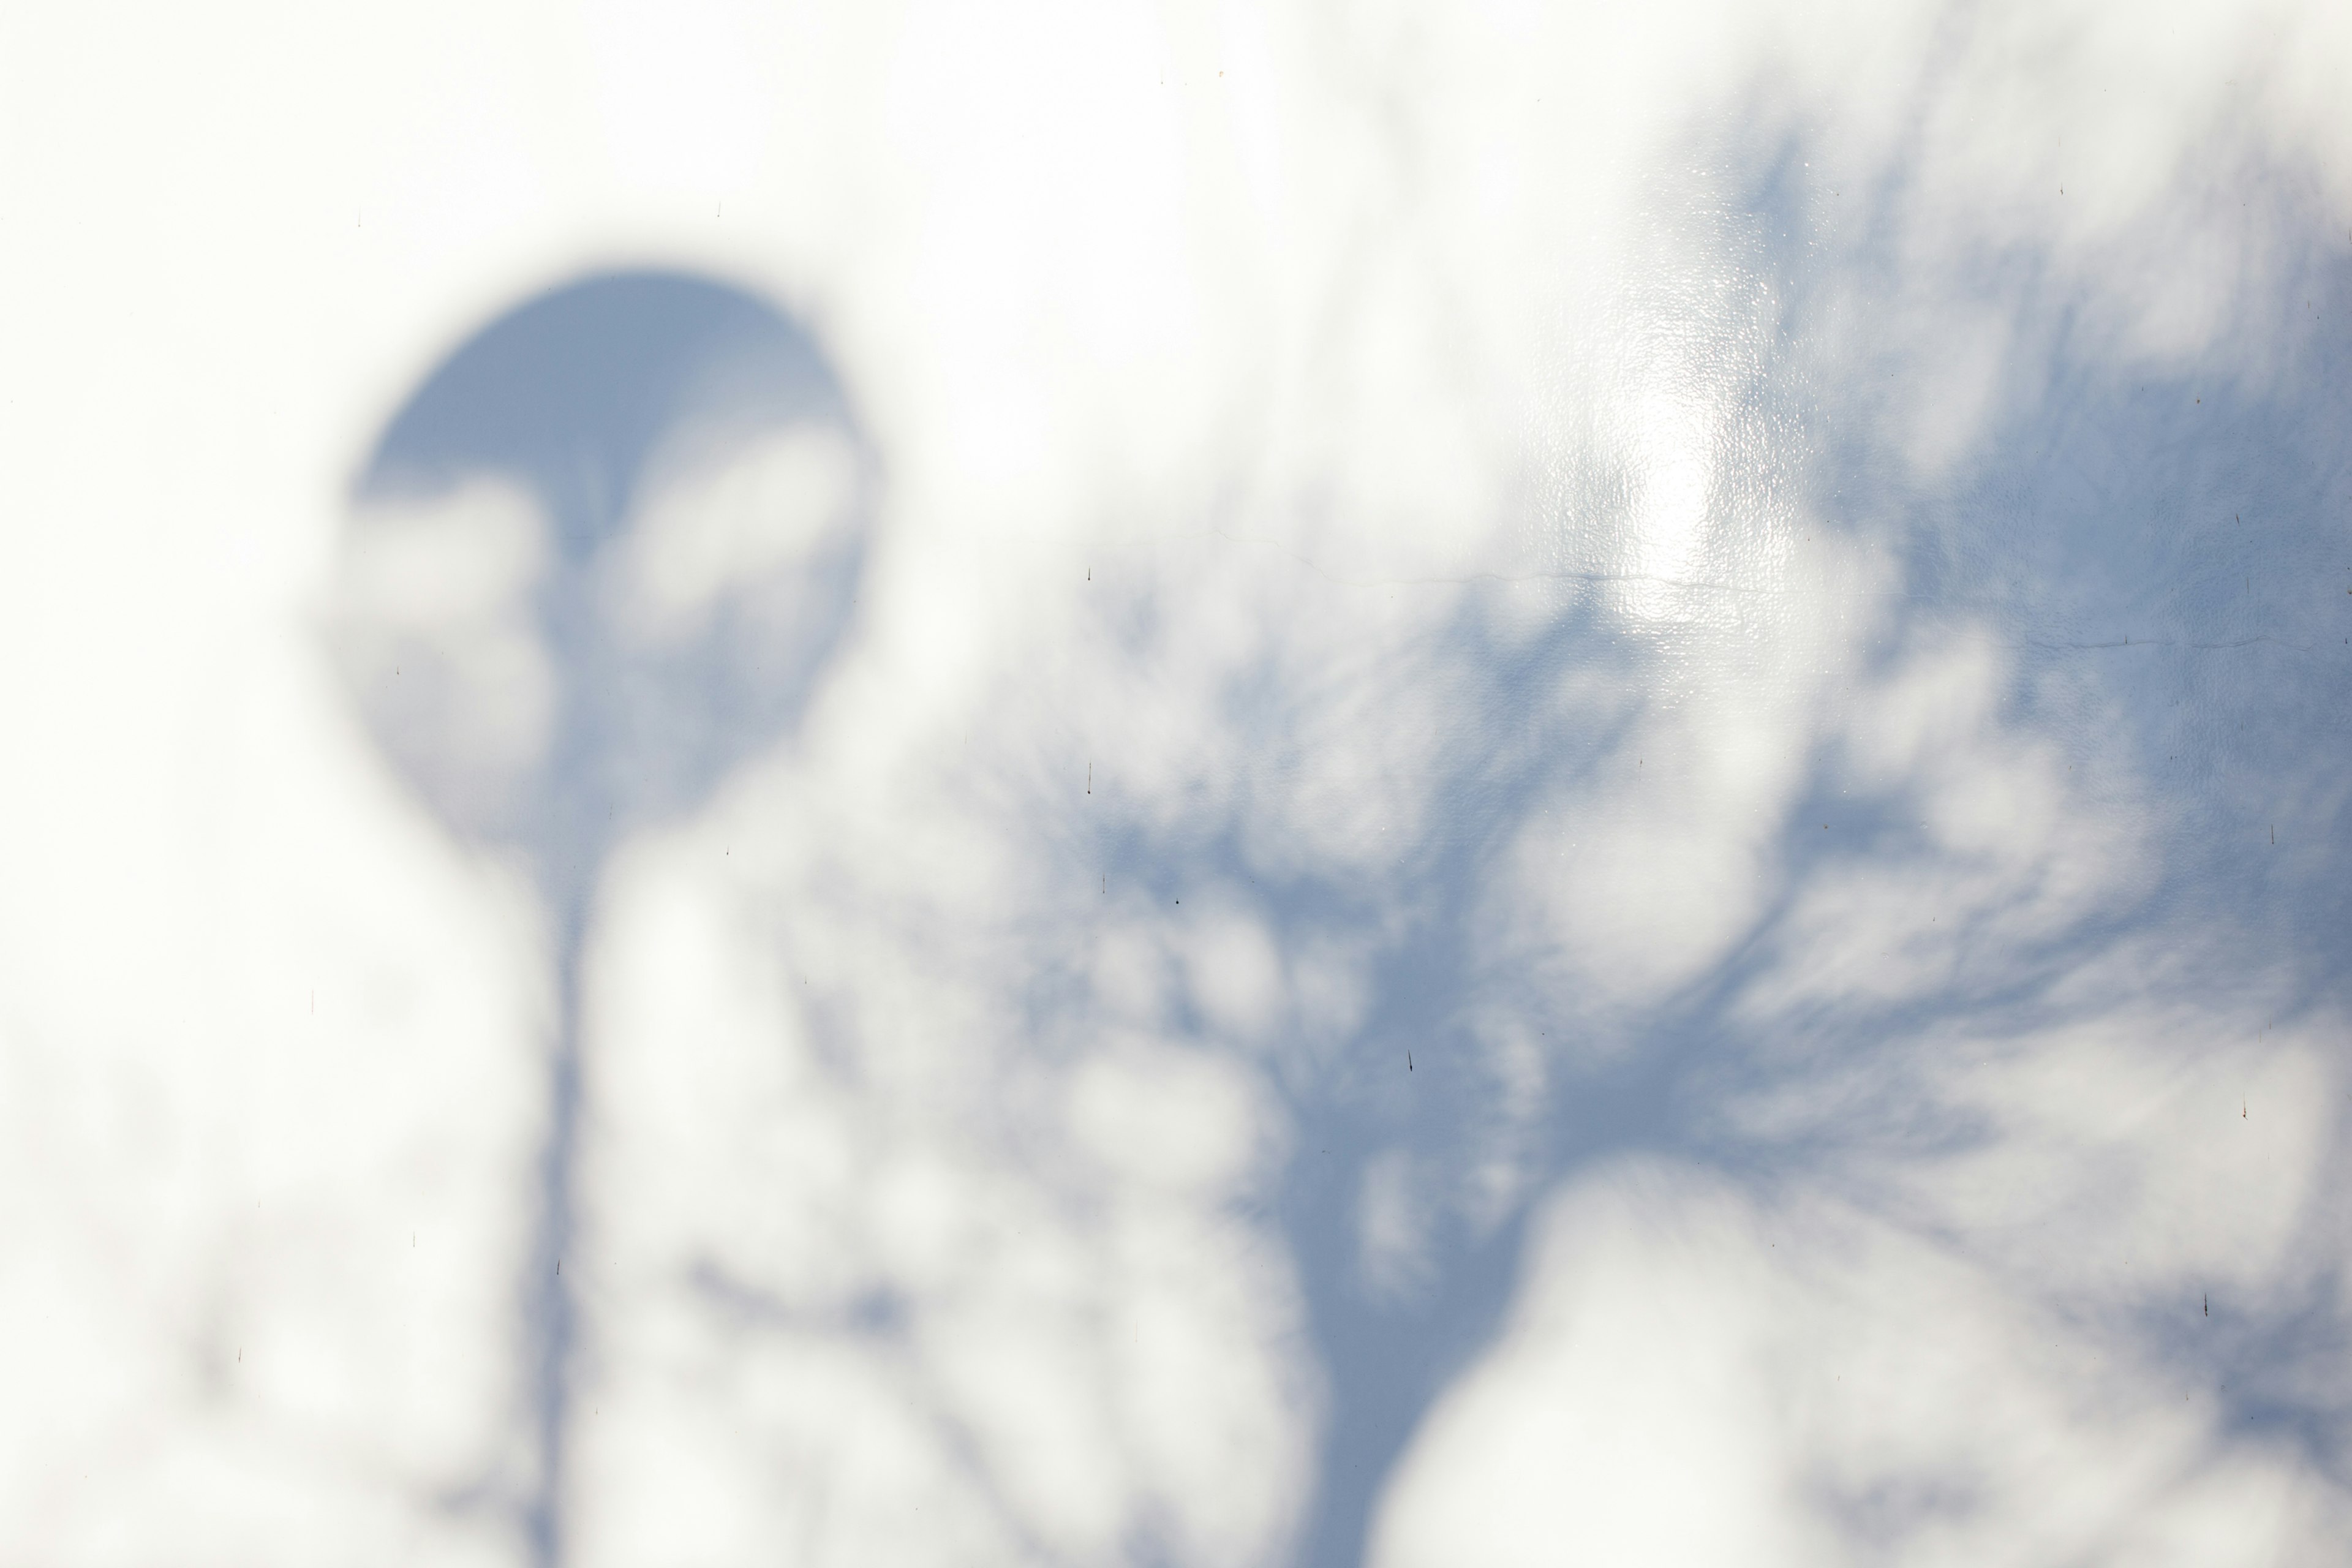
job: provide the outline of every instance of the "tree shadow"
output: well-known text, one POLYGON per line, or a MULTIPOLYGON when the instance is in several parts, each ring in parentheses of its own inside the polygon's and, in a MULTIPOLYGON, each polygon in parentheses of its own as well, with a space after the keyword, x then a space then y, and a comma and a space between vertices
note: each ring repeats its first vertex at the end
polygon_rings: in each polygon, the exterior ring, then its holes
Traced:
MULTIPOLYGON (((1999 1114, 1953 1097, 1935 1048, 1956 1037, 2019 1043, 2126 1005, 2193 1007, 2247 1026, 2341 1014, 2352 921, 2343 692, 2352 678, 2352 471, 2344 432, 2352 427, 2352 271, 2291 179, 2261 186, 2296 243, 2247 318, 2294 349, 2256 370, 2227 342, 2170 363, 2127 355, 2088 329, 2065 289, 2011 289, 2016 257, 1987 259, 1984 295, 2009 314, 2021 345, 1970 458, 1927 478, 1895 453, 1874 375, 1825 374, 1815 345, 1898 309, 1853 285, 1896 264, 1873 217, 1831 226, 1798 143, 1766 160, 1721 225, 1723 271, 1776 301, 1769 343, 1718 406, 1717 453, 1755 451, 1731 426, 1762 418, 1804 456, 1786 473, 1730 470, 1708 500, 1717 527, 1764 530, 1792 483, 1816 526, 1893 562, 1892 614, 1862 641, 1851 691, 1835 695, 1766 844, 1769 891, 1710 963, 1627 1009, 1602 1009, 1516 952, 1494 895, 1531 819, 1576 805, 1674 678, 1654 626, 1626 614, 1602 573, 1582 574, 1532 638, 1507 585, 1464 588, 1437 658, 1470 689, 1424 841, 1370 885, 1271 874, 1228 832, 1129 850, 1132 863, 1213 858, 1292 948, 1321 932, 1381 931, 1367 1020, 1328 1065, 1288 1079, 1296 1152, 1271 1205, 1299 1279, 1328 1394, 1316 1489, 1293 1559, 1307 1568, 1352 1568, 1366 1558, 1381 1498, 1437 1398, 1494 1342, 1516 1296, 1537 1201, 1615 1156, 1643 1151, 1704 1168, 1759 1196, 1801 1184, 1916 1231, 1933 1227, 1883 1175, 2000 1142, 1999 1114), (2026 819, 1965 842, 1942 827, 1969 788, 1869 760, 1891 726, 1958 724, 1972 711, 1982 746, 2035 749, 2070 800, 2068 825, 2119 834, 2092 869, 2071 871, 2067 844, 2026 819), (1922 960, 1899 985, 1803 972, 1865 912, 1824 924, 1870 867, 1912 880, 1918 927, 1868 933, 1922 960), (1366 1205, 1395 1171, 1420 1189, 1412 1279, 1385 1286, 1366 1265, 1366 1205), (1643 695, 1627 710, 1561 719, 1550 692, 1595 670, 1643 695), (1533 1090, 1496 1064, 1498 1017, 1546 1040, 1549 1068, 1533 1090), (1949 645, 1978 648, 1979 687, 1906 689, 1905 677, 1949 645), (1518 1169, 1504 1197, 1475 1182, 1501 1149, 1518 1169)), ((2352 1343, 2335 1271, 2198 1316, 2199 1263, 2186 1258, 2101 1331, 2221 1405, 2215 1445, 2286 1444, 2317 1475, 2346 1485, 2352 1391, 2311 1371, 2352 1343)), ((1840 1520, 1862 1540, 1974 1507, 1975 1480, 1955 1473, 1840 1520)), ((1564 485, 1553 500, 1565 535, 1623 517, 1624 491, 1602 475, 1564 485)), ((2015 1285, 2062 1310, 2112 1312, 2062 1279, 2015 1285)), ((2327 1111, 2315 1191, 2343 1164, 2344 1117, 2327 1111)), ((2324 1196, 2296 1233, 2334 1249, 2343 1216, 2324 1196)), ((1565 896, 1608 900, 1625 889, 1602 881, 1565 896)), ((1688 601, 1675 614, 1703 627, 1715 612, 1688 601)))

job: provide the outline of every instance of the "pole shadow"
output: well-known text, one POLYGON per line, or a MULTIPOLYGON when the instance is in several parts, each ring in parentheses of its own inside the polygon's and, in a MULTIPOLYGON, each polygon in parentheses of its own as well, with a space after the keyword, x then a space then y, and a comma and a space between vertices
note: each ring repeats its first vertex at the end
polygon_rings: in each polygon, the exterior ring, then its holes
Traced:
POLYGON ((567 1427, 579 1310, 561 1268, 576 1229, 575 1187, 582 1110, 582 962, 604 866, 629 834, 696 810, 736 767, 788 738, 850 622, 872 519, 877 464, 838 377, 807 329, 741 289, 683 273, 650 270, 595 275, 551 289, 501 315, 455 348, 390 418, 354 485, 332 651, 355 700, 390 763, 459 843, 518 861, 537 889, 549 927, 557 1013, 547 1064, 547 1130, 536 1165, 535 1230, 520 1287, 533 1472, 519 1488, 487 1477, 476 1491, 512 1509, 534 1564, 560 1563, 567 1427))

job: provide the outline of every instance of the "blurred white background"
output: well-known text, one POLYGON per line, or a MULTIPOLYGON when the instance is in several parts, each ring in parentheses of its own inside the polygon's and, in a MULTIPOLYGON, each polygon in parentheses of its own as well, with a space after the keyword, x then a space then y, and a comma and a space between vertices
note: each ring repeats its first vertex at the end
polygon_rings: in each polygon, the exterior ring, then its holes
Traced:
MULTIPOLYGON (((2352 15, 2321 4, 1428 6, 465 5, 26 5, 0 21, 0 1563, 710 1564, 2333 1563, 2352 1536, 2352 1205, 2347 1205, 2352 643, 2352 15), (411 786, 339 668, 366 537, 360 481, 399 410, 486 325, 583 278, 646 269, 723 285, 811 334, 872 453, 864 561, 802 709, 693 799, 600 847, 572 969, 553 884, 411 786), (549 1064, 571 1037, 581 1077, 564 1110, 549 1064)), ((727 521, 804 482, 785 467, 671 484, 608 573, 656 624, 804 535, 727 521)), ((540 647, 525 626, 477 746, 521 745, 540 647)), ((535 539, 531 496, 473 491, 485 539, 535 539)), ((429 610, 492 579, 428 565, 409 587, 429 610)))

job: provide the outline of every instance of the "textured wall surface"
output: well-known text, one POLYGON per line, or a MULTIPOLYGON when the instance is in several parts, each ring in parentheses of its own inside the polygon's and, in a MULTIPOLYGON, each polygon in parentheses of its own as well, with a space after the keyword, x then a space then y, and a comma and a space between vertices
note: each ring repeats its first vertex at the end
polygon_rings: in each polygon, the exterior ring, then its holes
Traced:
POLYGON ((1262 1565, 2340 1563, 2352 1522, 2352 15, 2322 4, 1433 6, 422 4, 349 17, 314 6, 15 6, 0 35, 0 1564, 1262 1565))

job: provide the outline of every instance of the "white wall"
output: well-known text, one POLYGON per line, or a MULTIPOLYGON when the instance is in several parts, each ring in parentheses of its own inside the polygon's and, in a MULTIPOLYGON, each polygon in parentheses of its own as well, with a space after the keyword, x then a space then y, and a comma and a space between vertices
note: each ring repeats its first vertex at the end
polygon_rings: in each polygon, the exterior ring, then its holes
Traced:
POLYGON ((2332 1563, 2352 1530, 2346 1488, 2346 677, 2352 674, 2352 125, 2337 110, 2352 37, 2325 5, 1717 7, 536 6, 15 8, 0 27, 0 1562, 529 1562, 536 1500, 576 1563, 2332 1563), (533 1429, 525 1312, 555 996, 546 917, 516 866, 452 838, 386 765, 328 658, 352 484, 392 412, 477 327, 545 289, 625 265, 713 276, 791 310, 824 342, 877 452, 885 489, 850 630, 800 727, 694 816, 643 833, 608 868, 590 938, 566 1467, 552 1497, 533 1429))

